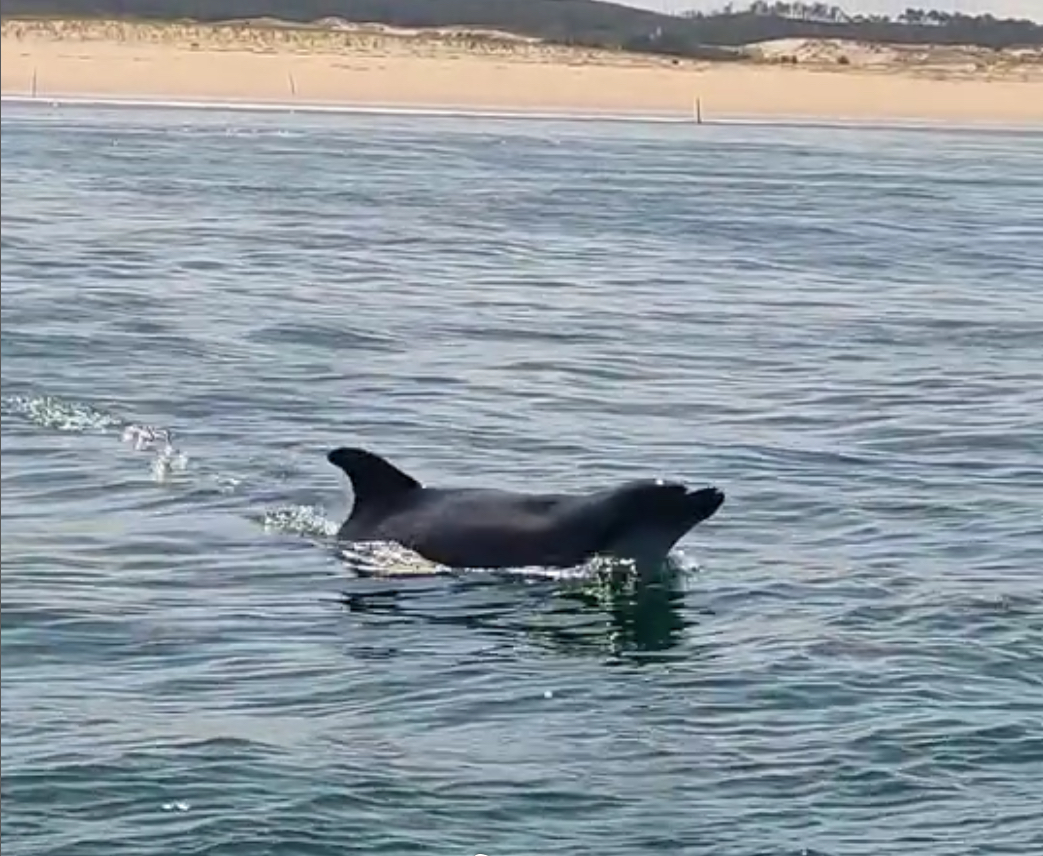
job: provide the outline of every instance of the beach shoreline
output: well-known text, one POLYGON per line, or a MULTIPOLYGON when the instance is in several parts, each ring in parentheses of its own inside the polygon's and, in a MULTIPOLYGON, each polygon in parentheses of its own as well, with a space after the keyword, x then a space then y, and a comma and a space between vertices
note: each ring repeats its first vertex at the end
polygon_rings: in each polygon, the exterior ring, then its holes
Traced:
POLYGON ((754 120, 1043 125, 1043 51, 988 52, 972 49, 932 49, 822 42, 772 43, 752 46, 748 62, 711 62, 554 45, 508 34, 460 30, 408 31, 376 26, 287 26, 265 21, 212 24, 49 19, 4 19, 0 36, 0 90, 6 99, 251 104, 305 109, 396 110, 620 117, 660 119, 754 120))

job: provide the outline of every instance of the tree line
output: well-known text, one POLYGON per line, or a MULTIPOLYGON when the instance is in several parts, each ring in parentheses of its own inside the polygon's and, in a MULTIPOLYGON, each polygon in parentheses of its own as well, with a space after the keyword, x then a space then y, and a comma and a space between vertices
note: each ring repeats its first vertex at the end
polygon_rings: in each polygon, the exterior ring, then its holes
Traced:
POLYGON ((824 38, 847 39, 866 42, 909 44, 971 45, 996 49, 1043 45, 1043 25, 1030 20, 998 18, 990 14, 971 15, 934 9, 910 7, 893 18, 883 14, 850 14, 839 6, 821 3, 754 0, 748 7, 740 9, 728 2, 719 12, 707 13, 692 12, 681 15, 692 22, 706 40, 714 44, 737 45, 778 38, 824 38))
POLYGON ((831 38, 907 44, 973 45, 995 49, 1043 45, 1043 25, 1032 21, 911 8, 894 18, 882 15, 849 15, 837 6, 818 3, 755 1, 741 9, 729 3, 718 12, 671 15, 595 0, 0 0, 0 14, 4 17, 64 17, 168 20, 183 19, 211 22, 267 17, 302 23, 333 17, 359 23, 376 23, 407 28, 468 27, 496 29, 539 38, 555 43, 700 58, 739 59, 744 56, 738 49, 750 43, 781 38, 831 38))

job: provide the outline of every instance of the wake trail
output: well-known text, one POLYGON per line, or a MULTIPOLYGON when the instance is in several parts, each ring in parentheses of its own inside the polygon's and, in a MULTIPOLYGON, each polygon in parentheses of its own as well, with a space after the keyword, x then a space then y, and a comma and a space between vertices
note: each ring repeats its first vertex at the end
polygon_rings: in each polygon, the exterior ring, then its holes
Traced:
MULTIPOLYGON (((110 436, 145 456, 150 479, 158 484, 183 484, 189 487, 208 487, 226 495, 241 493, 246 479, 220 470, 187 454, 175 441, 174 431, 167 427, 141 423, 87 403, 48 395, 11 395, 0 398, 0 414, 5 422, 14 419, 43 430, 85 435, 110 436)), ((320 506, 290 504, 267 508, 258 517, 265 531, 299 535, 306 538, 325 539, 336 533, 336 527, 320 506)))
MULTIPOLYGON (((146 457, 150 480, 163 485, 184 485, 187 489, 208 488, 225 495, 243 494, 249 479, 217 469, 188 454, 176 444, 174 431, 168 427, 141 423, 87 403, 49 395, 10 395, 0 398, 0 412, 6 425, 12 418, 42 430, 85 435, 110 436, 146 457)), ((457 575, 461 570, 442 567, 397 544, 366 544, 337 545, 337 551, 347 570, 355 576, 421 576, 444 574, 457 575)), ((258 515, 250 515, 267 533, 292 535, 329 545, 339 528, 321 505, 283 504, 264 508, 258 515)), ((618 562, 596 557, 586 564, 570 569, 527 567, 502 572, 512 576, 576 580, 618 572, 618 562)), ((679 552, 670 559, 676 570, 698 571, 698 563, 679 552)), ((257 484, 258 492, 269 485, 257 484)))

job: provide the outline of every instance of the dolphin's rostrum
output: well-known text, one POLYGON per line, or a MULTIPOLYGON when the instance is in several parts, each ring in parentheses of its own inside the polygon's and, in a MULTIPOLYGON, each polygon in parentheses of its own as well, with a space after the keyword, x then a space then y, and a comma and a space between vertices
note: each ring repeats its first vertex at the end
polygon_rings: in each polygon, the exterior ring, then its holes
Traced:
POLYGON ((352 511, 337 533, 337 539, 352 542, 392 542, 411 550, 428 560, 450 568, 488 569, 527 567, 577 567, 597 556, 631 559, 639 563, 664 561, 675 544, 695 525, 713 515, 724 502, 724 493, 713 486, 691 491, 682 483, 659 480, 637 480, 585 494, 528 494, 495 489, 427 487, 380 456, 362 448, 341 448, 329 452, 327 459, 349 477, 355 497, 352 511))

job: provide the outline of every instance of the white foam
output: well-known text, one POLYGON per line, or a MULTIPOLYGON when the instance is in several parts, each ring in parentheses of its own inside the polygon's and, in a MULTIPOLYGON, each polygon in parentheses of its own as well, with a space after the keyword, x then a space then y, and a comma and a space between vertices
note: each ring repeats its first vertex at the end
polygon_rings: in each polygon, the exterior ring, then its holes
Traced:
POLYGON ((305 101, 252 101, 205 99, 176 99, 94 96, 37 95, 1 94, 0 103, 57 107, 66 106, 83 106, 221 111, 232 112, 275 112, 290 113, 399 115, 406 116, 493 119, 630 122, 635 123, 695 123, 690 114, 654 114, 589 111, 585 112, 532 110, 480 109, 452 106, 395 105, 374 103, 340 103, 305 101))
POLYGON ((46 107, 94 107, 210 111, 217 112, 349 115, 372 115, 499 120, 593 122, 664 125, 692 125, 900 130, 932 130, 1010 132, 1039 132, 1042 126, 1032 122, 1014 123, 1008 122, 854 117, 847 116, 825 117, 780 114, 775 116, 735 114, 714 114, 698 123, 692 113, 680 111, 666 114, 653 114, 637 112, 525 110, 469 108, 465 107, 300 101, 252 101, 205 99, 176 99, 79 95, 29 95, 0 92, 0 103, 46 107))

